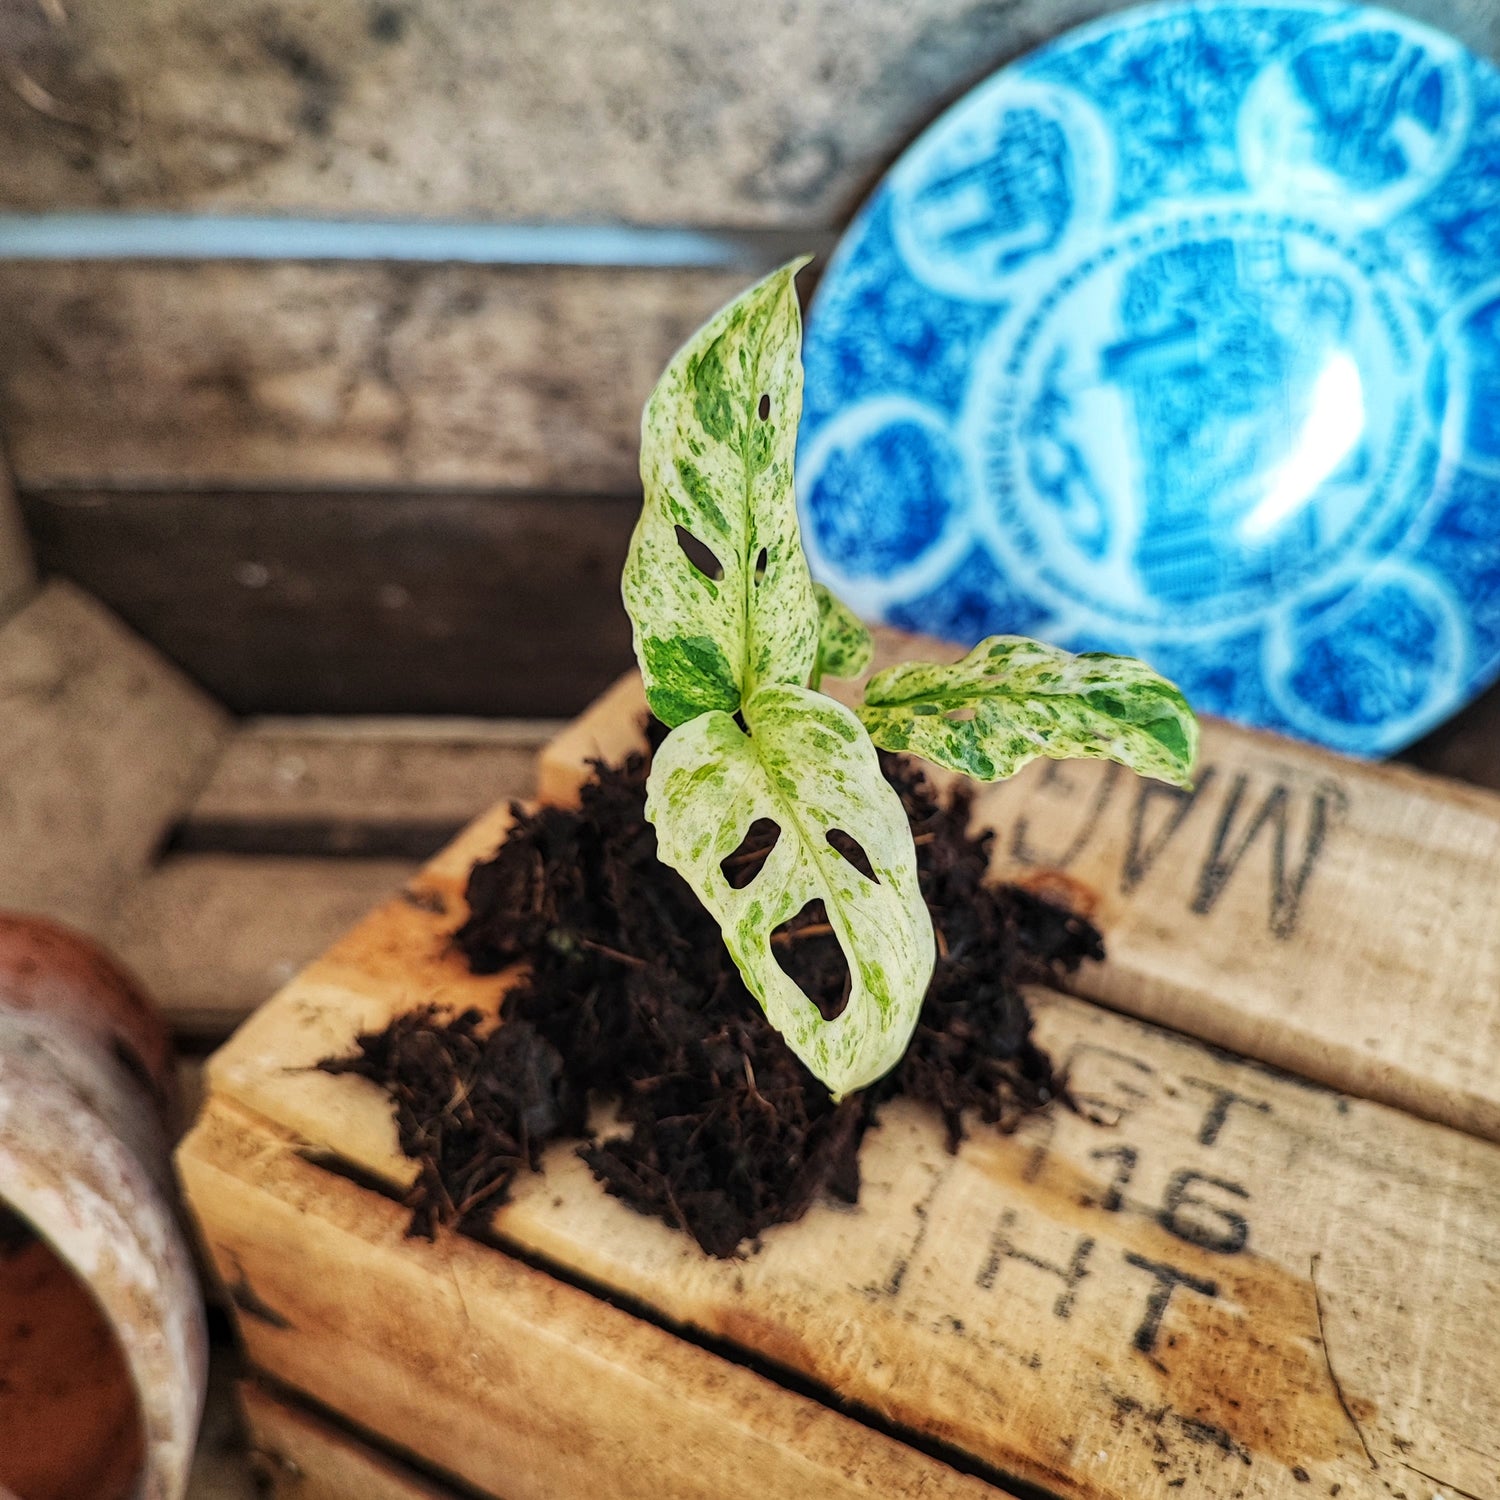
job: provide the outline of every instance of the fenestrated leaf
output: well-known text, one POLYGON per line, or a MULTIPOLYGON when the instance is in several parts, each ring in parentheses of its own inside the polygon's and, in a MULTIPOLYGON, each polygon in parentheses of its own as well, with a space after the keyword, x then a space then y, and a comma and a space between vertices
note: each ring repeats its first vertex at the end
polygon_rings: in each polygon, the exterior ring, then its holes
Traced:
POLYGON ((623 575, 623 593, 652 711, 670 726, 714 708, 732 712, 763 683, 806 683, 817 649, 817 612, 798 530, 793 483, 795 441, 801 406, 800 317, 794 283, 801 259, 776 271, 716 315, 674 357, 650 398, 643 414, 641 462, 644 502, 623 575), (677 528, 711 552, 723 574, 717 578, 690 561, 677 528))
POLYGON ((804 687, 774 685, 762 688, 743 705, 748 736, 727 712, 707 713, 673 730, 657 751, 648 784, 647 815, 657 829, 660 857, 684 876, 717 920, 747 986, 796 1053, 838 1098, 874 1081, 898 1062, 913 1029, 934 965, 934 935, 920 892, 910 827, 899 798, 880 773, 876 751, 851 710, 804 687), (850 966, 852 989, 843 1014, 828 1022, 776 961, 770 939, 774 929, 820 898, 850 966), (736 891, 720 868, 758 818, 772 819, 782 833, 755 879, 736 891), (829 843, 829 830, 840 830, 858 840, 877 878, 871 881, 829 843))
POLYGON ((1137 659, 1098 653, 1076 655, 1022 637, 992 636, 952 666, 910 662, 879 673, 869 682, 859 716, 880 748, 913 753, 984 782, 1009 776, 1032 758, 1106 758, 1179 786, 1189 786, 1198 743, 1198 723, 1179 689, 1137 659))
POLYGON ((873 655, 873 639, 863 622, 822 583, 813 584, 819 616, 819 631, 817 655, 812 675, 812 687, 817 688, 823 676, 847 679, 858 677, 868 668, 873 655))

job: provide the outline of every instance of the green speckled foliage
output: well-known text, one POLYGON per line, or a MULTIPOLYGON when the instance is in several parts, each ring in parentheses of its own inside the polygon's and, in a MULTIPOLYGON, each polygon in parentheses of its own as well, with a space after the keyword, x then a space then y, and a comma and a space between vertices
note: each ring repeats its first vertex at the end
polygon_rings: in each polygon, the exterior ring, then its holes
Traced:
POLYGON ((1179 786, 1189 786, 1198 742, 1198 723, 1180 691, 1137 659, 1098 653, 1076 655, 1022 637, 990 636, 954 665, 906 663, 879 673, 869 682, 859 715, 878 747, 912 753, 983 782, 1008 777, 1033 758, 1106 758, 1179 786))
POLYGON ((800 315, 794 286, 798 260, 775 272, 715 316, 676 354, 644 408, 640 468, 645 499, 623 574, 623 593, 652 711, 670 726, 709 710, 733 711, 764 682, 806 684, 816 656, 818 617, 797 524, 793 479, 795 441, 801 408, 800 315), (723 570, 715 579, 691 562, 679 542, 678 526, 709 550, 723 570))
POLYGON ((805 1064, 840 1097, 876 1080, 899 1060, 909 1040, 934 964, 934 932, 921 896, 911 832, 900 799, 881 774, 874 747, 853 712, 808 688, 774 685, 761 689, 742 706, 749 735, 726 712, 709 712, 674 730, 658 750, 649 781, 646 815, 657 829, 660 856, 687 879, 718 922, 747 986, 805 1064), (839 1017, 827 1022, 776 961, 772 932, 818 898, 851 965, 851 997, 839 1017), (735 890, 720 868, 757 818, 770 818, 782 833, 755 879, 735 890), (877 878, 870 880, 828 842, 829 831, 838 829, 859 841, 877 878))
POLYGON ((868 669, 873 655, 873 641, 869 631, 856 615, 823 584, 813 584, 819 616, 819 633, 816 659, 810 684, 816 689, 825 675, 841 679, 856 679, 868 669))
POLYGON ((651 710, 671 729, 654 757, 645 806, 663 859, 685 877, 715 917, 746 984, 799 1057, 839 1097, 873 1082, 898 1062, 914 1028, 934 965, 934 933, 919 890, 914 843, 901 801, 881 774, 875 747, 911 752, 984 781, 1006 776, 1033 757, 1104 757, 1186 786, 1197 745, 1197 724, 1178 690, 1134 659, 1066 653, 1020 638, 992 637, 955 665, 909 664, 876 675, 857 714, 815 691, 824 676, 859 677, 872 659, 870 632, 829 590, 811 583, 797 528, 792 469, 801 401, 800 321, 794 283, 801 260, 774 273, 716 315, 674 358, 644 409, 641 466, 645 497, 624 573, 623 592, 651 710), (839 1017, 828 1022, 777 962, 772 933, 814 900, 821 900, 850 966, 851 996, 839 1017), (779 841, 748 886, 734 890, 721 866, 760 817, 778 825, 779 841), (836 830, 859 842, 876 877, 866 876, 829 841, 836 830), (713 554, 691 559, 694 542, 713 554))

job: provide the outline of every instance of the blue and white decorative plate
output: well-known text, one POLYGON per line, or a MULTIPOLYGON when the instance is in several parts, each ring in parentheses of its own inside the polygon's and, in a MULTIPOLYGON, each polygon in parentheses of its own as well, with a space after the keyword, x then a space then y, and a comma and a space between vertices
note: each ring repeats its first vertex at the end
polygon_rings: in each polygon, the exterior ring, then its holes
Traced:
POLYGON ((1179 683, 1197 707, 1364 755, 1396 750, 1457 709, 1500 672, 1500 72, 1445 36, 1383 10, 1324 3, 1204 3, 1136 9, 1070 34, 997 74, 955 106, 910 149, 861 212, 830 265, 810 314, 798 482, 813 570, 865 614, 968 642, 997 631, 1140 655, 1179 683))

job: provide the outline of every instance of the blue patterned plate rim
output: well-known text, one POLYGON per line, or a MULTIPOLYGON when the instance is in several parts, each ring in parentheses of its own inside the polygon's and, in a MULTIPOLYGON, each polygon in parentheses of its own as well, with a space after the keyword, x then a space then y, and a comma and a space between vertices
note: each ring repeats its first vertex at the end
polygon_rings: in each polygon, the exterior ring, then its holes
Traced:
POLYGON ((1365 756, 1389 753, 1418 738, 1500 676, 1500 71, 1439 31, 1388 10, 1321 0, 1191 0, 1121 11, 1062 35, 981 82, 914 141, 856 216, 825 272, 809 317, 798 485, 813 569, 865 614, 963 641, 1005 631, 1143 656, 1178 682, 1200 709, 1365 756))

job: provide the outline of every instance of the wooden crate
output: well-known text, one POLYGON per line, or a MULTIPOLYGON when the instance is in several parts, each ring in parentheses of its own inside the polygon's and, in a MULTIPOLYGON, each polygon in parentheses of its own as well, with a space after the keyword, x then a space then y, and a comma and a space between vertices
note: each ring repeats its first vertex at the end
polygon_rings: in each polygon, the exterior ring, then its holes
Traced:
MULTIPOLYGON (((263 1447, 295 1446, 331 1472, 378 1472, 394 1493, 495 1497, 1064 1496, 1486 1496, 1500 1492, 1500 1392, 1491 1335, 1500 1317, 1500 1154, 1494 1060, 1500 1056, 1500 936, 1489 916, 1500 870, 1500 800, 1213 724, 1195 798, 1155 791, 1099 767, 1034 768, 981 800, 1003 872, 1066 886, 1098 911, 1115 955, 1069 995, 1037 994, 1038 1030, 1103 1125, 1058 1109, 1007 1138, 982 1130, 950 1157, 938 1122, 913 1105, 892 1105, 865 1145, 865 1194, 857 1210, 821 1205, 741 1261, 711 1262, 680 1236, 608 1199, 570 1149, 555 1149, 482 1235, 410 1240, 400 1196, 412 1177, 379 1091, 308 1067, 414 1004, 497 1006, 500 983, 472 976, 448 946, 469 865, 503 839, 509 815, 489 813, 245 1025, 209 1065, 209 1101, 179 1160, 195 1215, 236 1308, 247 1357, 275 1386, 263 1447)), ((581 754, 632 740, 639 685, 625 683, 552 748, 541 782, 555 796, 577 787, 581 754)))

